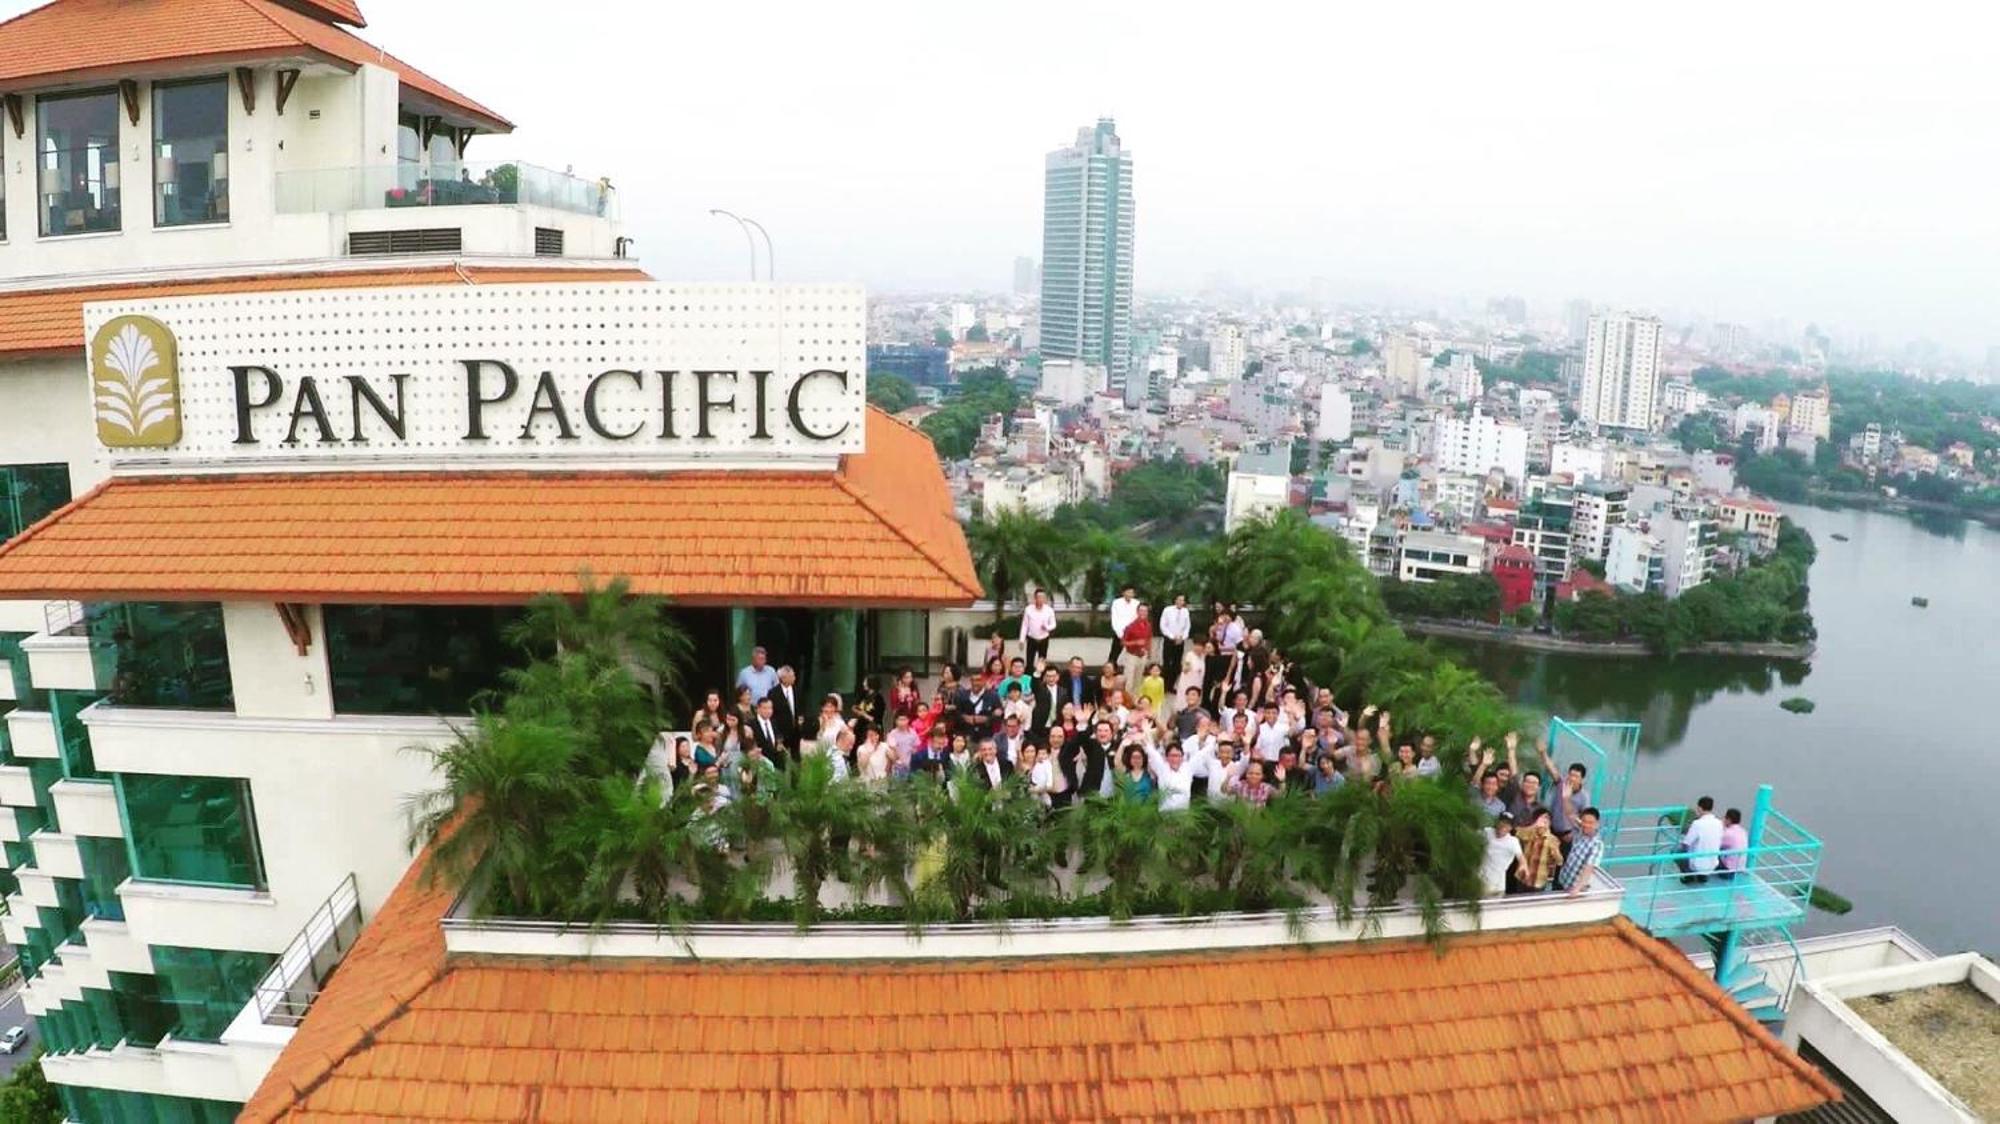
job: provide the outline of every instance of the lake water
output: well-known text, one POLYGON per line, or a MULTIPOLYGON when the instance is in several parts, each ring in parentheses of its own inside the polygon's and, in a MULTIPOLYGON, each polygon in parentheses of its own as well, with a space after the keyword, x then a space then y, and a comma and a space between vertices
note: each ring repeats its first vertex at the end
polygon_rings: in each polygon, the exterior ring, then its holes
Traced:
POLYGON ((1642 722, 1644 740, 1628 798, 1633 805, 1689 803, 1703 793, 1748 812, 1758 783, 1773 784, 1775 805, 1825 841, 1819 883, 1853 900, 1854 911, 1838 918, 1815 912, 1795 936, 1896 923, 1940 954, 1973 949, 2000 956, 2000 729, 1986 707, 2000 705, 2000 532, 1972 523, 1926 526, 1894 514, 1797 508, 1786 513, 1813 535, 1820 551, 1809 578, 1819 646, 1810 665, 1708 657, 1641 660, 1531 653, 1489 645, 1436 641, 1490 676, 1521 703, 1567 717, 1642 722), (1814 700, 1815 713, 1795 716, 1777 705, 1794 694, 1814 700), (1913 607, 1913 594, 1929 598, 1929 608, 1913 607))

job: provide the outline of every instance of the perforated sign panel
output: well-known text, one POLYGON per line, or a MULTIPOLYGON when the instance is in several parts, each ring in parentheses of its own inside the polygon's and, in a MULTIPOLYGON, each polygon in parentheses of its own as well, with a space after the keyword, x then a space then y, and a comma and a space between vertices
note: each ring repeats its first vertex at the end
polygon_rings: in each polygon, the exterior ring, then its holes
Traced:
POLYGON ((242 293, 91 304, 84 309, 100 452, 116 469, 237 472, 246 468, 547 467, 683 468, 746 465, 824 468, 863 448, 865 397, 865 299, 859 286, 636 283, 422 286, 242 293))

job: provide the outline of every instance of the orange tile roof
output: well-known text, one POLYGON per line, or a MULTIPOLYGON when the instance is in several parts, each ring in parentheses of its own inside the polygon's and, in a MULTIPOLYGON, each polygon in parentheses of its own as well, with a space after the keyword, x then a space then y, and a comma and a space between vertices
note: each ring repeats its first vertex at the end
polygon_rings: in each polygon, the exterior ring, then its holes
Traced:
MULTIPOLYGON (((358 22, 359 11, 347 0, 297 0, 320 16, 271 0, 55 0, 0 25, 0 85, 15 90, 58 83, 123 78, 132 68, 166 64, 197 63, 221 67, 317 56, 351 66, 374 64, 397 72, 403 85, 439 101, 489 130, 508 131, 512 126, 492 110, 328 21, 351 9, 358 22)), ((268 84, 259 106, 271 104, 268 84)))
POLYGON ((929 439, 871 407, 865 453, 845 457, 838 472, 700 471, 658 473, 394 472, 206 477, 115 477, 0 548, 0 597, 70 598, 88 601, 266 599, 309 602, 519 603, 541 592, 572 590, 582 570, 631 578, 635 590, 691 604, 965 605, 981 592, 929 439))
POLYGON ((1625 921, 1452 937, 1442 955, 1412 940, 1185 955, 847 963, 542 960, 447 955, 438 923, 454 894, 422 882, 421 858, 370 924, 238 1119, 247 1123, 348 1124, 364 1121, 652 1122, 657 1121, 953 1121, 1145 1119, 1377 1121, 1736 1121, 1807 1109, 1840 1096, 1826 1077, 1777 1042, 1680 954, 1625 921))
POLYGON ((279 0, 334 22, 346 23, 355 26, 366 26, 366 20, 356 0, 279 0))
POLYGON ((429 284, 587 282, 649 280, 639 269, 588 270, 544 268, 431 267, 297 274, 278 274, 180 281, 0 291, 0 360, 12 355, 83 351, 83 304, 93 302, 226 293, 429 284))

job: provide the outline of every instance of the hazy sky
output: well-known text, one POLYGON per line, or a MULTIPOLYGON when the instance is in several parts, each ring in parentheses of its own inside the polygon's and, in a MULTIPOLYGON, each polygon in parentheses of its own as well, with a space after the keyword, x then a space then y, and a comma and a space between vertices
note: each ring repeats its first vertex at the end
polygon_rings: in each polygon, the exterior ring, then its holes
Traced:
MULTIPOLYGON (((1980 350, 2000 338, 2000 73, 1990 58, 2000 17, 1993 5, 1758 3, 1612 4, 1004 3, 713 3, 511 0, 364 0, 369 38, 512 117, 517 134, 474 142, 473 160, 514 156, 614 179, 644 264, 662 278, 734 278, 747 272, 741 231, 706 211, 723 206, 762 220, 775 237, 780 279, 858 279, 877 289, 1008 286, 1015 254, 1038 255, 1042 156, 1100 114, 1113 114, 1136 161, 1138 288, 1191 289, 1217 273, 1268 289, 1326 278, 1340 291, 1526 296, 1541 310, 1568 296, 1750 320, 1775 315, 1980 350)), ((0 0, 6 15, 32 5, 0 0)))

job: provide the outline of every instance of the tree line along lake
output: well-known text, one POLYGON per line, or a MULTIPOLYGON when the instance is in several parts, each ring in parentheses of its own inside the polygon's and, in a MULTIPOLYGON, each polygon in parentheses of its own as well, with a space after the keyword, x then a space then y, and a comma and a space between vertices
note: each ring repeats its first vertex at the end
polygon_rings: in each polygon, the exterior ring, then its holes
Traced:
POLYGON ((1758 783, 1772 783, 1776 805, 1825 841, 1819 883, 1855 902, 1853 912, 1839 918, 1815 911, 1795 936, 1896 923, 1941 954, 1969 949, 2000 955, 2000 733, 1985 706, 2000 700, 2000 531, 1967 520, 1921 521, 1888 512, 1789 507, 1785 514, 1813 535, 1819 552, 1810 572, 1811 606, 1818 632, 1817 653, 1809 663, 1704 656, 1635 659, 1529 652, 1493 644, 1440 639, 1432 642, 1493 679, 1518 703, 1569 718, 1642 722, 1642 749, 1628 799, 1636 805, 1687 803, 1704 794, 1748 812, 1758 783), (1789 714, 1778 703, 1799 694, 1818 704, 1811 714, 1789 714))

